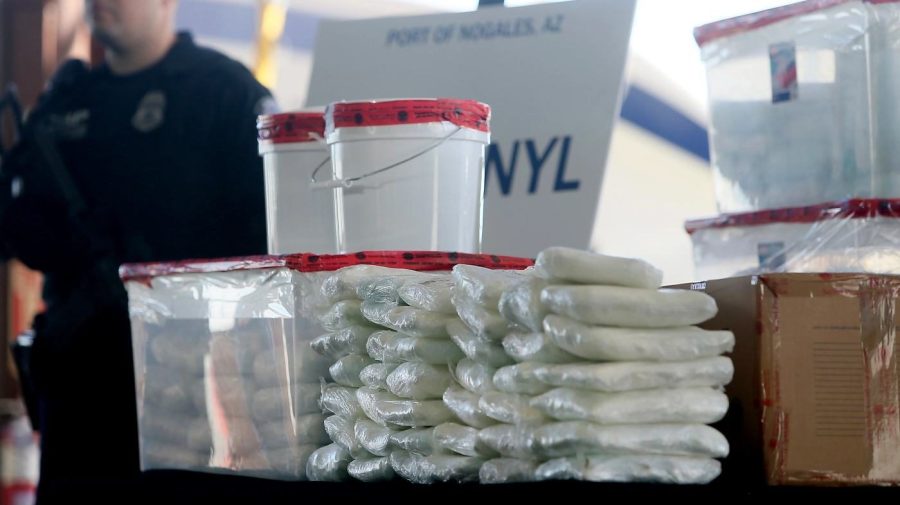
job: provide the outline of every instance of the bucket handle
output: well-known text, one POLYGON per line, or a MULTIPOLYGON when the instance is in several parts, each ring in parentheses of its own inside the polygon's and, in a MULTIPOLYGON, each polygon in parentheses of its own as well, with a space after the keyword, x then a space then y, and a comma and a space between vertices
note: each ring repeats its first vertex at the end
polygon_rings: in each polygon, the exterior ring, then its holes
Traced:
POLYGON ((371 177, 390 170, 415 159, 435 149, 440 146, 462 130, 462 127, 458 126, 447 135, 439 139, 431 145, 420 151, 404 159, 381 168, 359 176, 345 179, 336 179, 328 181, 317 181, 316 177, 320 169, 324 166, 331 160, 330 156, 317 166, 310 177, 310 189, 317 189, 340 188, 350 188, 355 183, 363 179, 371 177))

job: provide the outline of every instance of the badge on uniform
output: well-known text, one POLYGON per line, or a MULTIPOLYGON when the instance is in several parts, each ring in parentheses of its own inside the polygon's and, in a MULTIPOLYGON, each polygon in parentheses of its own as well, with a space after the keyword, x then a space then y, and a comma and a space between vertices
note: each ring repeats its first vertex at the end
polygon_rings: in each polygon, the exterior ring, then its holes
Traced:
POLYGON ((149 91, 141 100, 137 110, 132 119, 132 125, 140 132, 147 133, 157 128, 163 123, 166 101, 165 96, 162 91, 149 91))

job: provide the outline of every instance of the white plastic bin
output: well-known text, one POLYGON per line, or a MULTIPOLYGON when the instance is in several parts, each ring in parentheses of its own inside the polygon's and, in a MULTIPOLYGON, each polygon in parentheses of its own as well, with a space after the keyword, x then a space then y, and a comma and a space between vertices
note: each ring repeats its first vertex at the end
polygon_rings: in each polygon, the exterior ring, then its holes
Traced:
POLYGON ((469 100, 441 99, 415 99, 365 102, 342 102, 329 105, 326 111, 326 138, 331 150, 335 180, 340 186, 338 201, 337 233, 340 251, 371 249, 453 250, 472 253, 481 252, 481 239, 484 173, 484 149, 490 140, 489 125, 490 109, 487 105, 469 100))
POLYGON ((334 218, 335 190, 312 190, 310 186, 313 173, 316 169, 327 178, 331 175, 328 146, 324 143, 324 116, 321 110, 259 116, 258 121, 259 153, 264 158, 268 250, 268 254, 285 254, 302 252, 327 253, 337 252, 334 218))
POLYGON ((900 195, 900 186, 892 184, 900 152, 892 138, 900 121, 900 107, 893 104, 899 82, 889 61, 900 57, 896 1, 837 0, 812 0, 698 27, 695 32, 707 70, 711 122, 709 130, 717 200, 720 212, 742 212, 790 206, 802 206, 854 197, 888 198, 900 195))
POLYGON ((685 227, 692 239, 695 270, 695 279, 704 280, 759 273, 786 272, 854 272, 888 274, 900 274, 900 200, 882 199, 854 199, 845 201, 805 207, 786 208, 763 211, 725 215, 715 218, 687 222, 685 227))

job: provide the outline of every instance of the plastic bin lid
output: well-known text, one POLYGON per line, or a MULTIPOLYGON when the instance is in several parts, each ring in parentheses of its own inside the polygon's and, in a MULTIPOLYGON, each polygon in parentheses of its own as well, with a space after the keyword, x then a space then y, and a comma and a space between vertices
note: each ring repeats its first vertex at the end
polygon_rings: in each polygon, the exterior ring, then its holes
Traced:
POLYGON ((373 265, 419 271, 440 271, 449 270, 457 264, 473 265, 494 269, 524 269, 533 265, 533 260, 518 257, 448 252, 422 251, 367 251, 350 254, 330 255, 320 255, 309 253, 301 253, 285 255, 268 255, 213 259, 202 259, 167 262, 138 263, 124 264, 119 268, 119 276, 123 281, 144 280, 172 274, 221 272, 275 268, 290 268, 300 272, 327 272, 354 265, 373 265))
POLYGON ((743 213, 724 214, 713 218, 690 220, 685 223, 685 230, 690 234, 700 230, 721 228, 755 226, 780 223, 810 223, 832 219, 852 219, 877 217, 900 218, 900 199, 850 199, 810 206, 781 208, 743 213))
MULTIPOLYGON (((713 40, 764 27, 786 19, 807 14, 853 1, 854 0, 808 0, 806 1, 727 19, 700 26, 694 29, 694 37, 700 47, 713 40)), ((900 0, 861 0, 866 3, 875 4, 896 3, 900 0)))
POLYGON ((432 99, 409 99, 347 102, 336 102, 329 105, 326 110, 326 133, 331 134, 336 128, 355 127, 390 126, 442 122, 449 122, 461 127, 488 133, 491 111, 489 105, 473 100, 446 98, 434 98, 432 99))
POLYGON ((325 125, 324 112, 313 112, 304 111, 258 116, 257 121, 258 140, 262 143, 278 144, 316 142, 324 137, 325 125))

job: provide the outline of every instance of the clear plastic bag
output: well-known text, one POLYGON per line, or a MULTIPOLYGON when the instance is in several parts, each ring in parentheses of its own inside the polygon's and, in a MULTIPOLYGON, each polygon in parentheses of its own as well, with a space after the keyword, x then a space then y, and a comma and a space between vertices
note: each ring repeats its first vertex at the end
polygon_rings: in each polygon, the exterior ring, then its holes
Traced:
POLYGON ((385 426, 426 427, 457 420, 451 411, 444 405, 442 400, 421 401, 402 399, 390 393, 376 391, 361 387, 356 393, 361 406, 370 419, 385 426))
POLYGON ((347 468, 352 459, 351 455, 348 451, 337 444, 331 444, 317 450, 310 455, 306 467, 307 478, 311 481, 336 482, 344 482, 350 479, 347 468))
POLYGON ((388 400, 386 401, 376 401, 376 409, 387 422, 406 427, 429 427, 445 422, 457 420, 451 411, 443 404, 442 400, 421 401, 407 400, 388 400))
POLYGON ((352 418, 346 418, 336 415, 328 417, 324 420, 324 427, 327 434, 332 441, 348 451, 354 459, 373 457, 360 443, 355 434, 356 419, 352 418))
POLYGON ((657 289, 661 284, 664 273, 643 260, 608 256, 565 247, 551 247, 538 254, 534 269, 535 275, 547 279, 585 284, 608 285, 648 289, 657 289))
POLYGON ((366 354, 366 343, 369 337, 373 332, 378 331, 378 328, 371 326, 353 325, 338 331, 324 334, 312 340, 310 344, 311 348, 321 355, 329 358, 335 360, 350 354, 366 354))
POLYGON ((376 303, 383 303, 399 305, 401 301, 399 290, 403 285, 411 279, 430 279, 432 276, 428 274, 422 273, 418 275, 408 276, 402 275, 398 276, 392 275, 371 278, 361 282, 357 286, 356 293, 358 298, 364 301, 376 303))
POLYGON ((476 428, 482 428, 496 424, 497 421, 486 416, 481 410, 478 405, 480 399, 480 395, 473 393, 455 385, 453 385, 446 390, 443 396, 444 404, 464 423, 469 426, 476 428))
MULTIPOLYGON (((144 372, 144 394, 145 402, 157 405, 167 412, 189 414, 194 410, 194 401, 192 397, 191 385, 197 385, 203 394, 203 377, 192 377, 169 368, 157 365, 147 365, 144 372)), ((197 408, 205 409, 205 402, 201 402, 197 408)))
POLYGON ((209 450, 212 446, 212 432, 207 418, 195 418, 188 423, 187 432, 187 448, 194 450, 209 450))
POLYGON ((691 423, 712 424, 722 419, 726 413, 729 405, 728 397, 722 392, 708 388, 667 389, 625 392, 621 393, 603 393, 564 388, 558 388, 532 399, 530 405, 550 417, 560 420, 581 420, 604 424, 669 423, 691 423))
POLYGON ((467 358, 460 361, 457 365, 454 377, 461 386, 472 393, 481 394, 495 390, 493 383, 493 375, 497 371, 493 368, 467 358))
POLYGON ((540 301, 541 291, 551 283, 547 280, 534 277, 529 277, 526 281, 516 285, 503 292, 500 298, 498 306, 500 314, 508 321, 520 325, 533 331, 541 331, 543 318, 550 313, 546 306, 540 301))
POLYGON ((365 482, 378 482, 391 480, 395 477, 395 473, 388 457, 380 457, 382 458, 362 459, 358 459, 349 463, 347 470, 350 476, 358 480, 365 482))
POLYGON ((332 383, 326 383, 321 386, 321 407, 325 410, 334 414, 350 418, 355 418, 363 415, 363 413, 356 396, 356 388, 343 386, 332 383))
MULTIPOLYGON (((289 355, 289 364, 292 368, 292 371, 287 373, 299 382, 316 382, 321 380, 326 377, 329 366, 331 364, 330 360, 314 352, 308 347, 304 345, 296 349, 292 355, 289 355)), ((258 383, 257 386, 264 387, 264 384, 258 383)))
POLYGON ((406 361, 419 361, 430 364, 447 366, 456 363, 465 356, 456 344, 449 340, 442 338, 425 338, 407 337, 396 342, 396 347, 387 349, 386 353, 392 358, 396 357, 406 361))
POLYGON ((495 342, 500 341, 508 332, 516 329, 516 327, 503 318, 496 309, 489 309, 476 304, 465 298, 455 296, 453 301, 456 307, 459 318, 472 332, 476 337, 495 342))
POLYGON ((391 433, 390 438, 391 447, 398 450, 404 451, 423 456, 431 455, 434 451, 433 428, 420 428, 403 430, 391 433))
POLYGON ((728 442, 722 434, 709 426, 697 424, 657 424, 601 425, 580 421, 572 421, 547 424, 533 429, 527 436, 526 440, 536 458, 553 458, 595 453, 610 454, 646 454, 700 456, 719 458, 725 458, 729 452, 728 442))
POLYGON ((449 273, 431 278, 408 280, 399 290, 400 298, 410 306, 428 311, 452 315, 456 313, 455 308, 451 302, 452 290, 454 282, 449 273))
POLYGON ((320 316, 320 322, 323 328, 327 331, 336 331, 353 326, 368 324, 361 311, 361 302, 358 300, 343 300, 336 303, 320 316))
POLYGON ((443 365, 454 364, 465 356, 453 342, 444 338, 422 338, 410 337, 394 332, 378 332, 377 337, 370 338, 370 342, 366 346, 370 356, 374 359, 385 362, 417 361, 426 363, 443 365))
POLYGON ((533 427, 524 425, 498 424, 480 430, 478 436, 481 443, 505 457, 520 459, 537 459, 532 449, 533 427))
POLYGON ((375 363, 364 368, 360 373, 360 379, 366 387, 384 391, 388 390, 387 378, 390 374, 399 365, 395 363, 375 363))
MULTIPOLYGON (((275 356, 272 352, 260 352, 254 358, 252 366, 255 385, 260 388, 281 386, 287 382, 287 376, 293 377, 295 381, 310 382, 317 381, 329 375, 330 361, 314 352, 309 348, 305 346, 295 353, 289 363, 290 369, 285 371, 281 363, 277 363, 275 356)), ((284 356, 279 356, 279 360, 283 360, 284 356)))
MULTIPOLYGON (((145 411, 140 419, 140 424, 142 435, 148 438, 177 445, 188 445, 189 432, 186 428, 206 419, 205 418, 182 416, 175 416, 168 412, 157 412, 155 409, 151 411, 145 411)), ((246 420, 240 420, 241 430, 249 436, 255 435, 245 427, 251 424, 246 420)))
POLYGON ((210 463, 210 455, 208 450, 200 451, 188 449, 183 445, 179 445, 164 441, 144 438, 142 449, 142 466, 146 469, 154 469, 158 468, 173 469, 204 470, 210 463))
POLYGON ((362 314, 369 324, 375 324, 382 328, 387 328, 388 313, 392 310, 397 308, 400 304, 392 302, 381 302, 363 301, 360 308, 362 314))
POLYGON ((312 445, 319 447, 331 443, 330 439, 324 427, 325 414, 308 414, 297 417, 292 424, 291 419, 283 419, 261 423, 257 423, 256 428, 263 447, 269 449, 278 448, 298 443, 312 445))
POLYGON ((446 366, 440 366, 419 362, 407 362, 398 366, 387 378, 388 389, 394 394, 402 398, 417 400, 423 400, 440 399, 453 380, 449 370, 446 366))
POLYGON ((255 421, 263 421, 284 418, 292 415, 316 413, 320 412, 319 401, 322 387, 317 383, 295 383, 283 387, 267 388, 261 389, 252 394, 251 401, 251 414, 255 421))
POLYGON ((183 333, 175 332, 164 332, 149 339, 148 347, 156 362, 167 368, 176 370, 194 377, 202 377, 204 370, 204 356, 210 352, 210 343, 208 333, 193 334, 188 332, 183 333))
POLYGON ((667 328, 644 328, 638 329, 595 326, 588 326, 565 317, 550 315, 544 320, 544 329, 548 338, 561 348, 581 358, 602 361, 685 361, 720 355, 732 351, 734 346, 734 334, 728 331, 714 331, 704 330, 694 326, 667 328))
POLYGON ((580 361, 580 358, 562 349, 544 333, 509 333, 503 340, 503 348, 506 354, 518 362, 557 363, 571 363, 580 361))
POLYGON ((392 306, 388 304, 372 304, 365 302, 362 309, 365 316, 369 321, 412 337, 447 338, 446 324, 455 318, 449 315, 432 312, 407 306, 392 306))
POLYGON ((308 461, 313 453, 320 448, 318 445, 298 445, 300 446, 285 447, 268 451, 266 455, 271 465, 272 469, 279 473, 288 475, 301 480, 307 480, 306 471, 308 461))
MULTIPOLYGON (((210 399, 215 398, 222 409, 224 416, 229 418, 242 420, 251 418, 250 404, 250 398, 246 394, 249 384, 240 379, 231 377, 221 377, 214 380, 207 381, 210 399), (215 389, 211 388, 212 384, 215 384, 215 389)), ((145 412, 152 413, 157 409, 145 409, 145 412)))
POLYGON ((479 479, 482 484, 500 484, 526 482, 532 482, 538 480, 536 472, 538 465, 535 461, 511 458, 496 458, 487 461, 483 464, 479 472, 479 479))
POLYGON ((362 355, 349 355, 340 359, 329 368, 329 372, 333 380, 340 385, 351 387, 361 387, 364 385, 360 378, 360 372, 366 367, 376 362, 368 356, 362 355))
POLYGON ((459 348, 466 357, 472 360, 495 368, 513 364, 513 360, 507 355, 502 346, 495 342, 480 338, 473 333, 461 321, 457 320, 448 324, 447 327, 451 339, 459 348))
POLYGON ((422 456, 403 451, 394 451, 390 457, 391 465, 396 473, 405 479, 416 484, 430 484, 440 482, 470 482, 477 481, 479 469, 484 459, 462 456, 450 456, 442 455, 422 456))
POLYGON ((527 275, 524 271, 501 270, 493 270, 481 267, 468 265, 456 265, 451 272, 454 282, 454 297, 469 300, 475 304, 493 311, 497 311, 500 297, 504 291, 519 283, 527 280, 527 275))
POLYGON ((398 430, 393 429, 382 426, 368 419, 357 419, 354 429, 355 436, 363 448, 374 455, 383 457, 389 455, 391 451, 391 446, 390 442, 392 434, 397 432, 398 430))
POLYGON ((359 298, 357 292, 360 284, 374 278, 393 276, 392 277, 421 275, 421 273, 409 270, 373 265, 355 265, 337 270, 326 277, 322 282, 321 293, 328 304, 334 304, 340 301, 359 298))
POLYGON ((478 441, 478 430, 474 428, 454 423, 444 423, 434 428, 434 441, 435 445, 450 452, 465 456, 489 458, 498 456, 496 452, 478 441))
POLYGON ((393 429, 402 429, 403 427, 393 423, 388 422, 376 408, 376 400, 386 401, 399 398, 391 393, 385 391, 381 391, 368 387, 363 387, 356 390, 356 394, 360 407, 368 418, 380 425, 393 429))
POLYGON ((403 337, 395 331, 391 330, 382 330, 371 334, 366 345, 366 352, 374 360, 387 363, 392 361, 385 359, 385 350, 396 340, 403 337))
POLYGON ((321 446, 328 443, 327 437, 327 433, 324 429, 324 420, 326 416, 320 413, 318 414, 309 414, 297 416, 295 420, 293 434, 293 439, 302 444, 321 446))
POLYGON ((683 362, 634 362, 584 363, 553 365, 542 365, 534 369, 534 374, 542 381, 550 385, 606 392, 612 392, 662 388, 711 387, 720 387, 729 384, 735 371, 731 359, 726 357, 715 357, 683 362))
POLYGON ((541 394, 551 389, 551 387, 540 381, 534 373, 535 369, 542 366, 542 363, 527 362, 508 366, 497 369, 493 377, 493 382, 496 389, 503 392, 520 394, 533 395, 541 394))
POLYGON ((587 324, 636 328, 664 328, 696 325, 715 317, 717 310, 716 301, 711 297, 703 292, 684 290, 651 290, 611 286, 549 286, 541 292, 541 301, 554 313, 566 316, 587 324))
POLYGON ((538 467, 535 473, 539 480, 562 480, 569 479, 598 482, 638 482, 672 484, 707 484, 719 476, 721 472, 721 464, 714 459, 705 457, 656 455, 591 455, 584 457, 573 457, 550 460, 538 467))
POLYGON ((541 411, 530 406, 531 396, 513 394, 495 391, 483 394, 479 402, 479 408, 489 417, 503 423, 518 425, 537 425, 550 421, 541 411))

